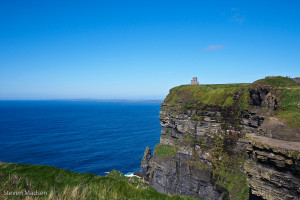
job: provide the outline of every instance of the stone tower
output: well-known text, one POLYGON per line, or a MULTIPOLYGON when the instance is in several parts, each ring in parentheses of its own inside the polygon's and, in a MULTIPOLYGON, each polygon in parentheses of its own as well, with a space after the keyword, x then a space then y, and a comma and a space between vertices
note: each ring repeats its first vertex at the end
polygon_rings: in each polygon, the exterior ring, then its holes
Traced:
POLYGON ((199 82, 197 81, 197 77, 193 77, 193 79, 191 81, 191 85, 199 85, 199 82))

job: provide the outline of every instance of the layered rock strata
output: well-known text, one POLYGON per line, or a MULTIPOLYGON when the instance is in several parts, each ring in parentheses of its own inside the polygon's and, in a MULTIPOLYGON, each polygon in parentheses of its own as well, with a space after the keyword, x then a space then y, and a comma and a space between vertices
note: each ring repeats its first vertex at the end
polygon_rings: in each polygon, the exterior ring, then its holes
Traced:
MULTIPOLYGON (((221 130, 221 126, 225 119, 225 112, 221 108, 215 107, 207 107, 204 109, 198 110, 194 108, 185 109, 180 104, 175 107, 171 106, 167 103, 163 103, 161 109, 159 118, 162 126, 162 134, 159 145, 168 148, 174 147, 175 151, 172 155, 158 155, 159 152, 154 151, 153 157, 149 160, 149 150, 146 149, 142 163, 142 168, 149 176, 150 180, 149 184, 158 191, 168 194, 177 194, 195 197, 201 197, 205 199, 229 199, 226 189, 217 184, 213 177, 211 155, 208 147, 212 140, 211 135, 221 130)), ((259 123, 252 119, 252 123, 259 123)), ((160 148, 155 147, 155 150, 160 148)))
POLYGON ((245 164, 245 169, 248 174, 248 178, 247 181, 251 189, 250 199, 260 199, 258 198, 274 200, 295 199, 300 199, 300 142, 295 142, 285 141, 259 136, 252 134, 247 134, 248 143, 247 147, 247 151, 249 158, 245 164))
POLYGON ((152 157, 149 148, 146 149, 142 163, 142 168, 149 185, 161 192, 168 194, 176 194, 202 198, 210 200, 225 199, 299 199, 300 193, 300 128, 287 126, 283 121, 277 118, 277 113, 282 104, 283 94, 288 90, 283 86, 278 87, 284 80, 294 87, 298 87, 288 79, 275 77, 276 80, 266 80, 255 82, 251 84, 241 84, 225 86, 181 86, 172 89, 170 93, 162 104, 159 118, 162 127, 160 143, 156 145, 152 157), (237 173, 226 169, 225 163, 231 165, 235 162, 223 160, 224 156, 215 151, 218 147, 216 141, 219 136, 223 141, 221 151, 228 151, 228 159, 236 159, 238 167, 233 168, 237 173), (249 187, 243 188, 244 195, 239 194, 239 180, 242 185, 244 175, 248 177, 247 182, 249 187), (225 140, 227 135, 231 140, 232 144, 225 140), (223 174, 225 179, 219 177, 223 174), (231 174, 235 177, 231 180, 231 174))

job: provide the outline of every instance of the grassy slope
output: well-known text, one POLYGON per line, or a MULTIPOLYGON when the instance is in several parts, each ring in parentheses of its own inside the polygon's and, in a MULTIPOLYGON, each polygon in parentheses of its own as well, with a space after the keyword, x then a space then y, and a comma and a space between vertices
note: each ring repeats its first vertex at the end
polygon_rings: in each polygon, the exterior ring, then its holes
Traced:
POLYGON ((281 120, 285 121, 287 125, 293 128, 300 127, 300 108, 297 107, 297 105, 300 101, 300 87, 298 86, 293 86, 295 87, 290 87, 286 88, 286 89, 282 95, 286 97, 285 99, 284 97, 282 104, 279 108, 277 115, 281 120))
POLYGON ((4 190, 9 191, 22 191, 26 190, 35 191, 43 191, 47 192, 47 196, 40 196, 35 199, 154 199, 194 199, 192 198, 184 197, 176 195, 177 196, 170 196, 156 192, 154 189, 150 188, 139 179, 135 177, 131 178, 126 177, 119 172, 113 171, 105 177, 87 173, 82 174, 66 170, 48 166, 2 163, 1 163, 0 164, 0 199, 25 199, 24 196, 4 196, 4 190))
POLYGON ((285 122, 288 126, 293 128, 300 127, 300 108, 297 106, 300 101, 300 85, 297 83, 292 79, 281 77, 271 77, 273 78, 263 79, 254 82, 252 85, 254 87, 258 85, 265 87, 270 87, 274 90, 276 90, 280 91, 277 96, 279 97, 281 104, 278 110, 274 113, 277 117, 285 122))
POLYGON ((249 188, 246 182, 247 176, 247 174, 240 171, 240 166, 244 166, 243 165, 245 161, 243 157, 245 156, 234 155, 230 156, 224 154, 222 157, 224 159, 220 162, 225 162, 227 163, 221 163, 217 165, 215 165, 216 167, 213 171, 213 173, 216 179, 216 183, 221 186, 227 189, 228 190, 230 199, 235 200, 241 199, 246 200, 249 198, 249 188), (226 161, 224 160, 226 159, 228 160, 226 161))
POLYGON ((173 105, 179 102, 181 102, 191 105, 199 104, 213 106, 218 106, 225 107, 229 106, 233 104, 233 97, 242 90, 247 89, 250 84, 216 84, 214 85, 184 85, 176 87, 171 89, 168 95, 165 100, 166 103, 173 105))
POLYGON ((170 145, 163 144, 157 143, 154 149, 154 155, 156 155, 162 158, 170 157, 171 156, 176 154, 177 152, 177 147, 170 145))
POLYGON ((252 84, 258 84, 275 87, 284 87, 295 86, 299 86, 299 84, 298 84, 292 79, 279 76, 275 77, 274 77, 262 79, 256 81, 252 84))

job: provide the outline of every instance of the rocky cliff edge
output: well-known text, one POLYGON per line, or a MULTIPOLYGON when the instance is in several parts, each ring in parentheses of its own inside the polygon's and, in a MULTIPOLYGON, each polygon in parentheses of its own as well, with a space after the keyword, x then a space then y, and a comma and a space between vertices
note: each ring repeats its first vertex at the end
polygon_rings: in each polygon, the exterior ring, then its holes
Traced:
POLYGON ((281 77, 271 77, 273 78, 259 80, 251 84, 199 85, 186 85, 173 88, 162 104, 159 118, 162 128, 160 142, 156 146, 152 156, 149 148, 146 149, 142 163, 142 167, 150 186, 161 192, 168 194, 177 194, 208 199, 299 199, 299 152, 298 148, 300 140, 300 110, 297 106, 300 95, 300 86, 294 80, 281 77))

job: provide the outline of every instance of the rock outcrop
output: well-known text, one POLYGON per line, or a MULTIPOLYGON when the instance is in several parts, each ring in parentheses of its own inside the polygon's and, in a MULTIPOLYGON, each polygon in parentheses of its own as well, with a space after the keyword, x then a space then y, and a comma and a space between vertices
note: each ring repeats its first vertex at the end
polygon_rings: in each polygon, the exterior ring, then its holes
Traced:
POLYGON ((245 164, 245 169, 248 175, 248 179, 247 181, 251 189, 250 195, 250 199, 258 199, 260 198, 273 200, 300 199, 300 143, 280 140, 259 136, 252 134, 247 134, 248 143, 247 147, 247 151, 249 158, 245 164))
MULTIPOLYGON (((239 134, 240 127, 234 127, 243 122, 241 117, 242 115, 236 108, 223 107, 220 105, 194 105, 192 100, 177 101, 174 105, 170 96, 177 94, 172 90, 169 97, 162 104, 159 117, 162 128, 162 135, 159 142, 154 149, 153 156, 149 163, 149 151, 147 147, 141 164, 143 168, 149 176, 149 184, 158 191, 168 194, 176 194, 215 200, 216 199, 229 199, 231 195, 224 185, 220 184, 221 179, 215 169, 214 164, 218 161, 214 161, 214 137, 217 137, 223 129, 221 127, 226 127, 234 133, 239 134)), ((252 117, 248 122, 247 120, 247 126, 249 130, 255 129, 249 125, 254 126, 259 123, 259 118, 252 117)), ((233 100, 233 104, 239 103, 240 88, 237 88, 230 98, 233 100)), ((240 142, 235 148, 234 152, 239 152, 245 150, 245 143, 240 142)), ((247 187, 240 190, 247 190, 247 187)), ((244 175, 241 179, 245 179, 244 175)))
MULTIPOLYGON (((224 188, 215 184, 210 166, 212 166, 209 153, 202 150, 200 140, 207 141, 210 139, 205 135, 213 132, 217 132, 220 127, 220 122, 213 120, 214 116, 222 116, 219 111, 211 109, 203 116, 204 118, 202 122, 196 122, 193 118, 196 111, 191 109, 184 113, 178 110, 177 113, 169 107, 167 103, 163 103, 160 113, 160 119, 162 127, 162 135, 160 139, 160 145, 166 148, 176 147, 176 152, 172 155, 157 155, 158 152, 154 151, 154 155, 149 164, 149 166, 144 166, 143 169, 151 169, 146 172, 150 175, 150 180, 149 184, 158 191, 168 194, 177 194, 195 197, 202 197, 206 199, 222 199, 227 194, 223 194, 224 188), (199 142, 193 143, 191 139, 199 140, 199 142)), ((145 153, 142 164, 148 159, 148 154, 145 153)))
POLYGON ((244 131, 248 133, 251 132, 255 132, 259 135, 283 140, 300 142, 300 128, 296 127, 292 128, 288 126, 282 121, 277 118, 272 114, 280 107, 280 101, 278 96, 282 95, 282 89, 275 88, 275 89, 267 85, 254 84, 249 90, 250 94, 250 99, 249 104, 251 105, 249 120, 245 119, 247 124, 248 121, 250 127, 254 127, 255 129, 244 131))
MULTIPOLYGON (((143 158, 141 163, 141 167, 142 171, 146 172, 146 173, 150 171, 151 167, 150 166, 151 155, 151 151, 148 146, 147 146, 145 150, 143 158)), ((147 173, 146 175, 148 175, 147 173)))
MULTIPOLYGON (((247 150, 248 158, 245 163, 244 168, 248 175, 247 182, 250 188, 250 199, 268 199, 272 200, 289 199, 300 199, 300 166, 299 156, 300 148, 300 128, 296 126, 292 128, 286 125, 284 121, 279 119, 276 115, 277 110, 284 101, 283 95, 288 94, 288 90, 283 91, 282 87, 272 87, 259 84, 255 84, 250 90, 250 103, 252 106, 252 110, 257 110, 256 115, 257 116, 264 119, 257 128, 254 134, 247 134, 247 150), (283 100, 280 101, 279 95, 283 100)), ((296 101, 295 101, 295 105, 292 112, 297 112, 296 101)), ((300 97, 294 94, 295 99, 300 97)))

